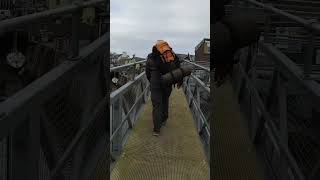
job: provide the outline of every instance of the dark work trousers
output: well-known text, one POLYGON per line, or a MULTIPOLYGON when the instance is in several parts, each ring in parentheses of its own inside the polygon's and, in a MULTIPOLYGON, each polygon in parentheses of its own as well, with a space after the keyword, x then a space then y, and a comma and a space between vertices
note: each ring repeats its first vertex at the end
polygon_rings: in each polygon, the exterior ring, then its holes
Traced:
POLYGON ((162 123, 162 122, 166 121, 168 117, 169 99, 172 89, 172 87, 166 87, 164 88, 151 88, 151 99, 153 107, 153 115, 154 131, 160 131, 160 130, 162 123))

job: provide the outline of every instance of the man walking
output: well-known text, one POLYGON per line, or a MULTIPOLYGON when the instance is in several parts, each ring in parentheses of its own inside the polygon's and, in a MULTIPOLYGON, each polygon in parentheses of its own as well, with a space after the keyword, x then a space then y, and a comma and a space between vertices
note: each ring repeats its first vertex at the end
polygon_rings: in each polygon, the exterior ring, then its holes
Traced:
MULTIPOLYGON (((148 54, 146 65, 146 76, 150 83, 151 94, 151 98, 153 109, 153 125, 154 123, 153 134, 155 136, 159 136, 161 127, 165 124, 168 118, 169 99, 172 89, 172 85, 163 84, 161 76, 175 69, 180 67, 180 62, 178 57, 176 56, 166 41, 158 40, 152 49, 152 53, 148 54)), ((182 81, 176 84, 179 89, 182 84, 182 81)))

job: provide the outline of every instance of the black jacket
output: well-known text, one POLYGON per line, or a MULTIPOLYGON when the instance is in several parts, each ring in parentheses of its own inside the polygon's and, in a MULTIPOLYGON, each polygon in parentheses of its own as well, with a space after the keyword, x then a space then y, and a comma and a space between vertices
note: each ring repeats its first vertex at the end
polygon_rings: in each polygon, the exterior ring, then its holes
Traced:
POLYGON ((146 67, 146 76, 150 83, 151 89, 158 88, 166 88, 161 85, 161 76, 171 71, 176 68, 180 67, 180 61, 177 55, 176 58, 172 63, 166 63, 162 61, 160 56, 153 53, 150 53, 147 58, 146 67))

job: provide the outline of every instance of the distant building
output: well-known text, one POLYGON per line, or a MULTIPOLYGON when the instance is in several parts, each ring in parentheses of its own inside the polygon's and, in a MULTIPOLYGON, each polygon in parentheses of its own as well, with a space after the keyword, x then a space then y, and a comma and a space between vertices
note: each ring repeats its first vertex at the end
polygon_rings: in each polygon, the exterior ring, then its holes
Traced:
POLYGON ((210 66, 210 39, 204 38, 195 48, 195 62, 199 64, 201 64, 205 66, 210 66))
POLYGON ((86 24, 93 25, 95 24, 96 12, 95 10, 97 9, 91 7, 89 8, 85 8, 83 9, 82 18, 82 22, 86 24))
POLYGON ((194 61, 195 57, 194 55, 186 54, 176 54, 180 60, 185 60, 194 61))
POLYGON ((12 17, 11 12, 10 10, 0 10, 0 20, 8 19, 12 17))
POLYGON ((110 53, 110 63, 115 65, 121 55, 122 54, 110 53))
POLYGON ((129 59, 126 58, 124 62, 124 64, 131 64, 136 62, 135 58, 127 58, 129 59))
POLYGON ((122 65, 127 63, 125 62, 131 59, 130 58, 127 54, 128 53, 124 52, 120 54, 114 53, 110 53, 110 60, 111 64, 114 64, 116 66, 122 65))
POLYGON ((14 5, 14 15, 17 16, 21 16, 29 14, 35 13, 36 9, 35 11, 35 5, 36 1, 34 0, 15 0, 13 1, 14 5))
POLYGON ((14 6, 14 1, 12 0, 1 0, 0 3, 0 10, 12 10, 14 6))
POLYGON ((14 17, 21 16, 34 13, 43 11, 48 9, 47 6, 47 5, 49 1, 47 0, 0 0, 0 18, 3 19, 3 17, 9 10, 10 16, 9 18, 14 17))
MULTIPOLYGON (((95 24, 96 12, 96 8, 92 7, 87 7, 89 8, 84 8, 82 12, 82 15, 81 20, 82 18, 82 23, 89 24, 89 25, 93 25, 95 24)), ((47 5, 49 9, 54 9, 63 6, 72 4, 75 0, 47 0, 47 5)))
POLYGON ((47 0, 47 5, 49 9, 53 9, 69 4, 73 3, 72 2, 71 0, 47 0))

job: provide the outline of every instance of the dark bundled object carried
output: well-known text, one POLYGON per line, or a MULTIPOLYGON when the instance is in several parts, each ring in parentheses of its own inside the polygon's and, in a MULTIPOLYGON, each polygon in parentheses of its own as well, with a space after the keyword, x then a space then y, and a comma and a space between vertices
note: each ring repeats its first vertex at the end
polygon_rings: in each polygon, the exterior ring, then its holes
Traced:
POLYGON ((192 68, 187 66, 183 66, 185 67, 181 67, 167 73, 163 75, 162 76, 162 83, 168 85, 172 85, 182 81, 184 77, 189 76, 191 74, 192 70, 192 68))
POLYGON ((258 25, 252 15, 248 14, 237 14, 230 17, 225 17, 215 24, 213 30, 214 34, 219 34, 215 38, 215 44, 214 49, 215 61, 225 61, 228 59, 230 60, 235 52, 237 50, 258 41, 260 34, 260 30, 258 25))

